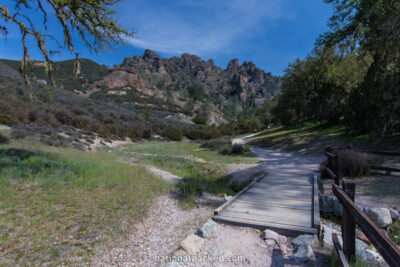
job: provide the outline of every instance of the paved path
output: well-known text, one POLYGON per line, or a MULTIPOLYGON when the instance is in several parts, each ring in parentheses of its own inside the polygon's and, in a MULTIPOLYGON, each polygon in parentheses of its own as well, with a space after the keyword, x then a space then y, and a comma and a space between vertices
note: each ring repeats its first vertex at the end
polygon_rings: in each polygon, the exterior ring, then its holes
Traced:
POLYGON ((319 209, 317 184, 312 174, 318 169, 318 164, 322 158, 312 156, 298 155, 291 153, 279 152, 259 147, 251 147, 252 151, 263 161, 265 161, 268 174, 252 184, 241 192, 230 202, 216 210, 214 219, 222 221, 261 228, 269 228, 289 230, 308 233, 317 233, 319 225, 319 209))

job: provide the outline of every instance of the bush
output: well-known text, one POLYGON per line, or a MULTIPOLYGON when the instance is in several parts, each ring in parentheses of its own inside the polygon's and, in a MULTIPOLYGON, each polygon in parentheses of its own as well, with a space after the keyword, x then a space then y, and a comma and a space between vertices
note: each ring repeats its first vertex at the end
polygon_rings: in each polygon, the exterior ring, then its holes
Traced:
POLYGON ((206 119, 202 118, 203 117, 196 116, 196 117, 192 119, 192 122, 196 124, 202 125, 206 125, 206 119))
POLYGON ((216 139, 211 139, 202 143, 201 146, 203 148, 208 148, 215 151, 219 151, 223 146, 228 145, 228 147, 231 143, 231 140, 228 138, 220 138, 216 139))
POLYGON ((230 154, 243 154, 251 152, 249 148, 239 144, 235 144, 233 145, 232 145, 230 154))
POLYGON ((166 128, 163 133, 163 136, 169 139, 169 140, 176 141, 181 141, 183 136, 182 133, 182 131, 178 128, 172 127, 170 126, 166 128))
POLYGON ((362 153, 355 151, 349 150, 339 151, 339 162, 341 170, 342 175, 349 177, 360 177, 364 175, 370 175, 371 171, 370 165, 377 165, 380 163, 380 159, 376 156, 371 154, 366 153, 362 153))
POLYGON ((223 145, 219 151, 220 154, 227 155, 238 155, 245 154, 250 152, 250 149, 247 147, 239 144, 236 144, 232 145, 223 145))
POLYGON ((0 144, 5 144, 9 143, 9 138, 5 136, 0 133, 0 144))

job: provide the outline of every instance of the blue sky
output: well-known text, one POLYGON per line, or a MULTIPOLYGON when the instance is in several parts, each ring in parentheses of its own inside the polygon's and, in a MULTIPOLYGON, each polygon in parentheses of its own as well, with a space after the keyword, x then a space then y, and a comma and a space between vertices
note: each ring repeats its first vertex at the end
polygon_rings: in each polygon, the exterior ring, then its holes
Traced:
MULTIPOLYGON (((92 55, 76 37, 76 47, 81 53, 81 57, 89 58, 103 64, 112 65, 121 63, 124 57, 143 54, 144 49, 149 48, 159 53, 163 57, 178 56, 182 53, 196 54, 205 60, 212 59, 224 69, 231 58, 238 58, 240 62, 247 61, 252 61, 259 67, 280 76, 289 63, 298 57, 303 58, 310 52, 318 35, 327 30, 326 23, 332 13, 332 8, 321 0, 172 0, 123 0, 116 8, 118 20, 125 28, 136 32, 136 39, 126 39, 127 46, 118 48, 118 53, 110 52, 92 55)), ((11 27, 7 42, 0 36, 0 58, 20 59, 22 55, 18 29, 11 27)), ((48 29, 49 33, 61 38, 60 29, 54 20, 50 19, 48 29)), ((35 59, 41 59, 40 52, 34 48, 34 42, 30 39, 31 57, 35 59)), ((65 51, 52 59, 59 60, 72 58, 71 54, 65 51)), ((41 23, 40 19, 35 16, 36 12, 26 13, 34 22, 41 23)), ((5 0, 5 5, 10 4, 13 0, 5 0)), ((49 44, 50 48, 56 49, 54 44, 49 44)))

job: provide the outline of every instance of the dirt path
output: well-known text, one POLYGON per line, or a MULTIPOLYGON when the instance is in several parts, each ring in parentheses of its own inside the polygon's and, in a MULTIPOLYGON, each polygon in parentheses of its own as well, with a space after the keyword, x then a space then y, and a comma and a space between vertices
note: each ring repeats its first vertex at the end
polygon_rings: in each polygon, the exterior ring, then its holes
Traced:
POLYGON ((158 198, 148 211, 148 216, 142 221, 136 222, 133 230, 125 238, 111 242, 106 246, 98 247, 92 263, 93 266, 158 266, 159 263, 156 259, 157 256, 164 256, 176 249, 182 239, 194 232, 212 215, 212 208, 205 205, 200 206, 190 210, 182 210, 179 206, 178 200, 172 193, 158 198))

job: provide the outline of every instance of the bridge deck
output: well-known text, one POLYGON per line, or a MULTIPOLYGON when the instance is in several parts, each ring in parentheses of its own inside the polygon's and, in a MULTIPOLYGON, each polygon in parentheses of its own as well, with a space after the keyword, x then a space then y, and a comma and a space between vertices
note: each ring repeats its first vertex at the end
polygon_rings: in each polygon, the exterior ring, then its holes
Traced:
POLYGON ((214 215, 213 219, 225 222, 264 229, 271 228, 278 230, 286 230, 304 233, 318 233, 320 223, 319 216, 318 190, 316 177, 313 175, 286 173, 276 173, 260 177, 240 192, 232 199, 214 211, 214 215))

